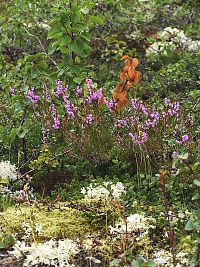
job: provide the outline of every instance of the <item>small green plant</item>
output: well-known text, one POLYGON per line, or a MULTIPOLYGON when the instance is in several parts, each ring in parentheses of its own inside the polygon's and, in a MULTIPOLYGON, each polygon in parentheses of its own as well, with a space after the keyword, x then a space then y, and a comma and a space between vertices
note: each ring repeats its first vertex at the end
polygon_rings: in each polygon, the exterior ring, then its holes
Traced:
POLYGON ((2 196, 0 192, 0 212, 2 212, 6 210, 7 208, 13 204, 13 199, 11 197, 9 193, 3 195, 2 196))
POLYGON ((50 45, 48 50, 49 54, 53 54, 54 52, 59 51, 62 56, 62 60, 58 66, 59 72, 59 76, 67 77, 69 82, 70 79, 76 83, 80 83, 84 79, 86 78, 86 70, 80 66, 81 60, 85 58, 90 54, 91 50, 89 42, 90 42, 90 36, 89 31, 90 27, 97 24, 102 22, 101 18, 97 16, 90 15, 90 11, 94 6, 94 2, 91 0, 78 1, 76 0, 70 0, 66 1, 61 1, 61 4, 58 6, 51 9, 54 13, 54 17, 50 23, 50 29, 48 33, 48 38, 52 41, 50 45))

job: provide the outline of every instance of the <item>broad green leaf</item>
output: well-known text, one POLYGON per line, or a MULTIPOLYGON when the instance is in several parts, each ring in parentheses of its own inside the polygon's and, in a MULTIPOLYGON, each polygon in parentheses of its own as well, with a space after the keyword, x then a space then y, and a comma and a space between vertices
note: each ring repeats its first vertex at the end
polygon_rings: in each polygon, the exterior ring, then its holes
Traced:
POLYGON ((89 20, 91 20, 89 21, 95 24, 103 25, 103 21, 101 17, 97 16, 90 16, 89 20))
POLYGON ((86 7, 83 8, 79 10, 85 15, 89 13, 89 9, 86 7))
POLYGON ((54 36, 61 33, 62 35, 61 28, 59 27, 55 28, 53 27, 49 30, 48 34, 48 38, 50 39, 54 38, 54 36))
POLYGON ((48 52, 49 55, 53 54, 57 49, 57 46, 53 46, 53 43, 49 45, 48 52))
POLYGON ((76 53, 76 54, 81 56, 83 52, 83 44, 79 39, 74 41, 73 41, 68 45, 70 46, 68 46, 70 50, 76 53))
POLYGON ((0 184, 7 184, 5 185, 9 184, 9 182, 7 178, 0 178, 0 184))
POLYGON ((60 46, 59 50, 60 48, 60 50, 63 54, 67 54, 68 52, 68 50, 66 46, 60 46))
POLYGON ((48 68, 48 64, 43 60, 41 60, 36 64, 43 69, 47 69, 48 68))
POLYGON ((194 229, 193 221, 191 220, 189 220, 185 226, 185 230, 186 230, 190 231, 194 229))
POLYGON ((71 40, 69 36, 67 35, 63 36, 59 39, 59 41, 60 46, 63 46, 68 45, 68 44, 70 41, 71 40))
POLYGON ((197 186, 200 187, 200 180, 195 179, 193 183, 197 186))

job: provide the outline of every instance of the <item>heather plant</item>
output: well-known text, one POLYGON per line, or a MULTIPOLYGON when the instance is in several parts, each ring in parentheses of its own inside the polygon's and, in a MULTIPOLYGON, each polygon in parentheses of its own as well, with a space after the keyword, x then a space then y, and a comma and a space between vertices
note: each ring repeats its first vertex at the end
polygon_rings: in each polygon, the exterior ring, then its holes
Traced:
POLYGON ((134 91, 130 88, 139 81, 140 74, 135 69, 138 64, 138 60, 124 56, 124 69, 120 76, 121 82, 117 84, 116 89, 112 95, 112 99, 106 96, 106 91, 102 88, 98 89, 91 79, 87 79, 83 86, 77 86, 76 90, 72 93, 68 85, 65 85, 59 78, 56 82, 56 90, 45 87, 43 91, 37 93, 36 88, 31 88, 26 91, 21 90, 17 92, 15 88, 10 88, 11 100, 17 104, 21 104, 21 109, 26 111, 25 115, 30 119, 25 121, 22 117, 23 122, 19 127, 12 129, 11 141, 21 137, 25 163, 30 161, 27 156, 32 157, 30 153, 25 151, 27 144, 26 136, 30 133, 29 125, 33 119, 36 121, 35 127, 40 134, 38 141, 36 156, 29 166, 34 168, 38 165, 35 162, 55 168, 59 165, 57 159, 66 155, 77 158, 81 157, 94 163, 112 160, 117 160, 116 155, 112 158, 116 150, 120 158, 120 154, 135 166, 137 174, 143 171, 146 175, 152 173, 152 164, 158 166, 164 162, 170 161, 172 152, 177 151, 180 153, 189 152, 194 148, 195 144, 192 139, 192 135, 194 128, 195 119, 192 113, 184 109, 179 102, 166 98, 159 104, 152 107, 150 103, 143 103, 140 99, 134 98, 129 99, 134 91), (43 144, 45 149, 40 149, 43 144), (32 115, 32 120, 28 117, 32 115), (125 156, 123 151, 127 151, 125 156))

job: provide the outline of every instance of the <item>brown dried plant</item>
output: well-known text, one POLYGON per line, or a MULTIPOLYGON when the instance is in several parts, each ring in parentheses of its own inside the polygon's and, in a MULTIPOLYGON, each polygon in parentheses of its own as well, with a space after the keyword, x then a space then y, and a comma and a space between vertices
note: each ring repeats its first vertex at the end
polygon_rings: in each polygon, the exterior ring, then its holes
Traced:
POLYGON ((126 107, 128 104, 128 98, 127 93, 130 88, 134 85, 139 82, 140 76, 141 75, 139 71, 136 70, 137 65, 138 67, 139 61, 137 58, 132 58, 127 55, 126 55, 122 58, 124 61, 124 68, 122 72, 120 74, 120 78, 121 82, 118 82, 116 86, 116 90, 113 92, 112 97, 116 104, 115 106, 115 110, 119 113, 122 107, 126 107))

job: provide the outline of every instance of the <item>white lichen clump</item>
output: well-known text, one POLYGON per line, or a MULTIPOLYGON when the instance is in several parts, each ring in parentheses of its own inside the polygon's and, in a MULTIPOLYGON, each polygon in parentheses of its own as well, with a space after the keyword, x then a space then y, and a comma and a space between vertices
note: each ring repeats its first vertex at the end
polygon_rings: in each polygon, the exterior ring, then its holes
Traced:
POLYGON ((69 239, 62 240, 56 241, 52 239, 44 243, 35 244, 35 243, 28 245, 23 241, 17 241, 14 247, 13 246, 13 250, 8 253, 19 259, 21 259, 25 257, 23 266, 25 267, 34 266, 52 266, 67 267, 71 267, 75 266, 72 262, 73 258, 79 251, 78 246, 73 242, 69 239))
POLYGON ((82 188, 81 193, 86 196, 85 197, 86 200, 91 200, 100 201, 100 200, 104 201, 108 201, 114 199, 120 199, 123 193, 127 193, 126 192, 124 185, 120 182, 116 182, 118 183, 114 184, 111 182, 104 182, 103 185, 101 185, 97 186, 96 184, 94 185, 91 184, 87 187, 82 188))
POLYGON ((187 37, 183 31, 176 28, 166 27, 164 30, 159 33, 158 34, 160 38, 160 41, 158 41, 149 46, 146 52, 147 57, 158 54, 165 55, 167 55, 168 50, 174 51, 175 50, 182 49, 186 49, 190 52, 195 52, 199 50, 200 48, 200 40, 192 40, 191 38, 187 37))
POLYGON ((16 167, 15 165, 10 163, 10 161, 1 161, 0 164, 0 178, 5 179, 9 180, 7 181, 9 182, 17 180, 18 176, 17 169, 16 171, 16 167))

